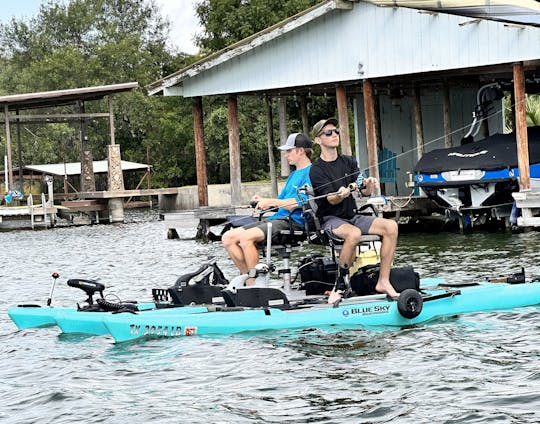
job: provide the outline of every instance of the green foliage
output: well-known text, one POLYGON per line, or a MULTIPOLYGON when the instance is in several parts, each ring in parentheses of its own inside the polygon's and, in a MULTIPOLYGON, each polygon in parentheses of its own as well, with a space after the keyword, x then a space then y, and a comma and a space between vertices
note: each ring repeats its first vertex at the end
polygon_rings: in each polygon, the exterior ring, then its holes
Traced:
POLYGON ((526 108, 527 122, 527 126, 540 126, 540 95, 528 95, 527 98, 526 108))
POLYGON ((196 12, 205 31, 197 37, 197 43, 204 51, 213 52, 220 50, 238 41, 256 33, 280 21, 296 14, 320 2, 320 0, 202 0, 197 3, 196 12))
MULTIPOLYGON (((526 95, 526 121, 528 127, 535 126, 540 126, 540 95, 526 95)), ((505 128, 505 132, 509 133, 513 131, 513 119, 512 115, 513 111, 511 103, 511 98, 509 94, 507 94, 504 99, 504 104, 505 112, 504 116, 505 128)))
MULTIPOLYGON (((1 94, 16 94, 103 85, 135 81, 144 86, 187 65, 195 59, 187 55, 168 51, 166 45, 169 24, 161 18, 154 1, 126 0, 74 0, 60 3, 50 0, 41 6, 39 14, 28 21, 14 19, 0 27, 0 62, 4 68, 0 78, 1 94)), ((181 140, 193 144, 190 104, 189 99, 165 100, 146 96, 140 89, 132 93, 114 96, 116 140, 121 146, 123 159, 145 162, 148 156, 156 172, 154 179, 155 185, 181 184, 194 181, 194 162, 174 145, 181 140)), ((47 125, 24 122, 21 126, 21 138, 24 164, 78 161, 80 150, 79 123, 47 125)), ((97 161, 106 157, 106 147, 110 142, 108 119, 98 119, 87 122, 88 147, 97 161)), ((85 103, 85 112, 108 112, 107 100, 85 103)), ((79 111, 74 104, 49 111, 56 113, 67 113, 79 111)))
MULTIPOLYGON (((160 16, 154 0, 69 0, 61 2, 48 0, 42 4, 38 15, 28 20, 13 19, 0 27, 0 95, 16 94, 104 85, 135 81, 144 86, 187 66, 201 58, 169 50, 166 46, 169 23, 160 16)), ((120 144, 123 159, 150 163, 153 167, 152 185, 156 187, 196 184, 196 169, 191 99, 179 97, 149 97, 141 89, 114 96, 115 132, 116 143, 120 144)), ((205 30, 197 40, 203 52, 211 53, 240 40, 316 4, 318 0, 200 0, 196 11, 205 30)), ((23 164, 78 161, 81 148, 79 138, 80 126, 78 122, 43 124, 25 122, 20 126, 23 164)), ((243 181, 269 179, 265 101, 260 97, 239 96, 238 101, 243 181)), ((228 114, 226 98, 217 96, 203 98, 204 129, 209 183, 229 182, 228 114)), ((95 160, 105 159, 110 138, 107 119, 96 119, 86 122, 87 146, 95 160)), ((335 99, 307 99, 311 125, 321 116, 335 115, 335 99)), ((299 101, 289 98, 287 102, 290 132, 301 130, 299 101)), ((104 100, 85 103, 85 112, 108 112, 108 103, 104 100)), ((51 110, 39 110, 34 113, 70 113, 79 111, 73 103, 51 110)), ((273 101, 274 138, 278 144, 277 102, 273 101)), ((280 159, 277 147, 274 151, 275 158, 280 159)), ((0 149, 5 149, 5 141, 1 140, 0 149)))

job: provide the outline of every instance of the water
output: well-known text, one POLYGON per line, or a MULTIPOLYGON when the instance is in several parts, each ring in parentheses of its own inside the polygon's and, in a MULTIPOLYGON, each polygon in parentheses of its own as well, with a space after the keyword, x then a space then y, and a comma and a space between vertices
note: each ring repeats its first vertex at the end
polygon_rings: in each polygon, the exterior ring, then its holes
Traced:
MULTIPOLYGON (((117 345, 107 336, 62 335, 57 328, 17 331, 5 312, 8 306, 24 302, 44 302, 48 296, 52 271, 60 272, 53 303, 68 307, 84 299, 84 294, 64 285, 67 278, 96 278, 124 299, 150 300, 152 287, 169 287, 180 274, 196 269, 200 259, 217 254, 218 264, 230 279, 235 271, 218 244, 204 244, 191 240, 167 240, 164 226, 151 214, 135 214, 130 224, 0 233, 2 265, 0 272, 3 294, 0 304, 0 423, 26 423, 180 423, 536 423, 540 421, 540 307, 454 317, 413 328, 378 332, 362 330, 305 330, 173 339, 155 339, 117 345)), ((465 235, 447 233, 436 235, 409 234, 400 236, 395 265, 413 264, 422 276, 440 276, 460 282, 517 271, 524 265, 528 275, 540 275, 537 247, 539 234, 533 232, 520 234, 488 233, 465 235)), ((192 230, 180 236, 190 237, 192 230)))

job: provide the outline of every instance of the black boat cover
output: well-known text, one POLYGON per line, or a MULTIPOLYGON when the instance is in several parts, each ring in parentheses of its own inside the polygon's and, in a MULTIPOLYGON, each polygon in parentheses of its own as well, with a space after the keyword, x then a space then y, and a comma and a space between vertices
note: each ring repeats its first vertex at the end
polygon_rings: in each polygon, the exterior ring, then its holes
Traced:
MULTIPOLYGON (((515 133, 508 134, 495 134, 484 139, 457 147, 438 149, 425 153, 415 167, 415 173, 434 174, 446 171, 465 170, 495 170, 518 166, 516 138, 515 133)), ((540 163, 540 127, 528 127, 529 163, 533 164, 540 163)))

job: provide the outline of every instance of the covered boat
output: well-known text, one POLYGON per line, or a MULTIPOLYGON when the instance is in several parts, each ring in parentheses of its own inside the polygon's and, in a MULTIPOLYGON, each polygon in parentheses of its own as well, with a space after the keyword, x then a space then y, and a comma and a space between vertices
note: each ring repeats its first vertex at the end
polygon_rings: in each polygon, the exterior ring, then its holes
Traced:
MULTIPOLYGON (((415 182, 435 203, 446 210, 448 214, 460 219, 460 224, 467 226, 484 223, 490 218, 509 220, 514 202, 511 194, 519 190, 519 175, 515 132, 508 134, 496 134, 481 140, 456 147, 437 149, 424 154, 415 167, 415 182)), ((530 175, 532 179, 540 179, 540 127, 529 127, 528 132, 530 175)))

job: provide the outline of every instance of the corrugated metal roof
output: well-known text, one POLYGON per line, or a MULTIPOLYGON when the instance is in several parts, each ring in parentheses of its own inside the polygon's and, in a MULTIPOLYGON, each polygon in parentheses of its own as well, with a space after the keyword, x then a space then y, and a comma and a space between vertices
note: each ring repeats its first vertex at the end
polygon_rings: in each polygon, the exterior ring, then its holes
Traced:
POLYGON ((520 24, 540 26, 540 3, 534 0, 426 0, 366 0, 377 5, 409 7, 424 10, 430 10, 437 11, 465 16, 516 23, 520 24))
MULTIPOLYGON (((81 175, 81 162, 71 162, 69 163, 30 165, 25 165, 22 169, 29 170, 48 175, 64 176, 65 175, 81 175)), ((121 166, 123 171, 138 170, 148 169, 152 165, 121 160, 121 166)), ((93 168, 94 174, 104 173, 108 172, 108 160, 102 160, 100 161, 93 161, 93 168)), ((18 170, 18 168, 14 168, 14 172, 18 170)))
MULTIPOLYGON (((484 1, 442 0, 409 1, 405 0, 367 0, 362 2, 342 0, 328 0, 207 57, 156 82, 147 87, 149 94, 181 95, 186 97, 263 90, 274 90, 282 88, 379 77, 387 75, 400 75, 466 67, 488 66, 497 63, 511 63, 516 60, 537 60, 540 56, 530 55, 537 42, 529 46, 521 57, 518 49, 508 50, 507 46, 516 44, 516 35, 504 31, 495 38, 492 35, 504 29, 491 26, 487 29, 469 34, 455 25, 456 15, 470 16, 493 24, 500 20, 522 24, 535 30, 526 37, 519 37, 520 46, 529 45, 529 40, 535 38, 540 16, 540 5, 532 0, 488 0, 484 1), (466 51, 462 47, 468 38, 478 45, 468 47, 466 52, 453 64, 451 54, 446 61, 437 58, 425 57, 426 67, 411 66, 404 54, 411 54, 407 48, 400 48, 395 57, 391 57, 395 50, 390 43, 384 44, 384 37, 400 41, 404 37, 415 46, 433 44, 432 38, 444 42, 435 49, 441 53, 457 44, 450 33, 443 37, 448 30, 454 31, 461 45, 457 47, 457 56, 466 51), (418 26, 395 18, 389 11, 384 13, 389 22, 385 28, 375 28, 358 13, 353 13, 357 28, 352 31, 353 21, 344 17, 350 13, 345 11, 337 17, 336 9, 360 9, 370 14, 370 18, 376 19, 381 15, 369 9, 365 3, 405 10, 416 9, 440 12, 440 16, 454 17, 454 20, 441 19, 440 25, 435 21, 428 24, 425 19, 417 18, 418 26), (356 43, 348 48, 349 56, 355 54, 359 56, 354 67, 367 64, 359 54, 371 58, 369 72, 355 74, 323 71, 324 75, 317 75, 311 63, 312 56, 321 55, 326 51, 335 51, 335 56, 342 60, 334 65, 349 69, 352 65, 337 53, 345 43, 356 43), (290 62, 302 62, 306 77, 302 81, 291 68, 285 65, 282 50, 286 50, 290 62), (323 28, 323 34, 316 34, 314 20, 327 21, 336 16, 331 25, 338 25, 340 32, 323 28), (500 44, 496 52, 482 53, 480 46, 494 39, 500 44), (300 26, 305 26, 304 32, 310 32, 310 41, 298 35, 300 26), (361 51, 367 39, 372 35, 378 38, 372 38, 368 53, 361 51), (463 64, 464 54, 475 59, 463 64), (331 37, 334 48, 328 48, 327 36, 331 37), (350 34, 344 35, 345 29, 340 24, 347 25, 350 34), (503 49, 508 52, 506 57, 500 53, 503 49), (408 24, 410 33, 403 34, 408 24), (290 37, 296 37, 295 43, 290 42, 290 37), (315 43, 316 37, 320 37, 321 43, 315 43), (249 85, 250 79, 260 78, 249 85), (383 62, 394 62, 391 67, 383 62), (381 63, 383 69, 374 69, 381 63), (404 27, 392 27, 393 23, 404 27), (234 82, 229 76, 234 74, 234 82), (272 57, 265 60, 264 55, 272 57), (432 58, 436 63, 430 65, 432 58), (386 52, 382 47, 389 47, 386 52)), ((428 50, 427 55, 436 54, 428 50)))
POLYGON ((6 103, 10 110, 18 110, 42 107, 57 106, 74 102, 78 100, 88 101, 100 99, 108 95, 133 90, 139 86, 138 82, 131 82, 118 84, 88 87, 81 88, 40 92, 12 95, 0 96, 0 105, 3 109, 6 103))

